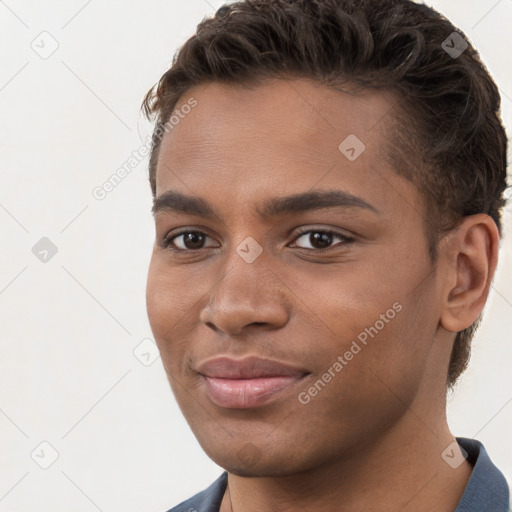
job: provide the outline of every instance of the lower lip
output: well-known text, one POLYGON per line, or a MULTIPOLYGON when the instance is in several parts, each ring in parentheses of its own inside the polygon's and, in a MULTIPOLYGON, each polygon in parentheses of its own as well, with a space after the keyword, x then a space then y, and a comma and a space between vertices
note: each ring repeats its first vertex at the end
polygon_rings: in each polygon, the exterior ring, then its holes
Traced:
POLYGON ((275 398, 277 394, 291 387, 303 378, 302 376, 282 376, 247 379, 231 379, 215 378, 204 376, 206 391, 212 402, 221 407, 228 408, 236 408, 240 409, 257 407, 266 403, 275 398))

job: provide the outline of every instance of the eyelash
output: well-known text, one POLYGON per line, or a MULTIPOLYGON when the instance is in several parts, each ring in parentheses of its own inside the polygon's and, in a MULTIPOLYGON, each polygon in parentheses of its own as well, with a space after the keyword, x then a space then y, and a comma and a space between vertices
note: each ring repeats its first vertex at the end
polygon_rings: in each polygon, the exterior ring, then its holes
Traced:
MULTIPOLYGON (((164 237, 160 244, 161 247, 176 253, 190 253, 200 251, 206 247, 198 249, 181 249, 172 246, 172 241, 182 235, 192 233, 197 234, 210 235, 198 230, 189 229, 170 235, 169 234, 164 237)), ((340 238, 345 246, 355 242, 355 238, 350 237, 334 230, 326 229, 316 229, 306 228, 295 235, 294 242, 305 234, 310 233, 319 233, 332 235, 340 238)), ((300 247, 298 248, 300 249, 313 252, 328 251, 339 244, 335 244, 325 249, 306 248, 300 247)))

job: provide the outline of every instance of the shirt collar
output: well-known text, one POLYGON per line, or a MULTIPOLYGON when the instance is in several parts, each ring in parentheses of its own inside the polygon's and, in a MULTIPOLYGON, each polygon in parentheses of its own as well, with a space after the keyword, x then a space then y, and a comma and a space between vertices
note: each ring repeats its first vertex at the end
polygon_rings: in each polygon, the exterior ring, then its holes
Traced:
POLYGON ((479 441, 466 438, 457 438, 457 442, 468 454, 467 459, 473 466, 473 470, 464 492, 455 511, 456 512, 509 512, 509 488, 504 476, 491 460, 484 447, 479 441))

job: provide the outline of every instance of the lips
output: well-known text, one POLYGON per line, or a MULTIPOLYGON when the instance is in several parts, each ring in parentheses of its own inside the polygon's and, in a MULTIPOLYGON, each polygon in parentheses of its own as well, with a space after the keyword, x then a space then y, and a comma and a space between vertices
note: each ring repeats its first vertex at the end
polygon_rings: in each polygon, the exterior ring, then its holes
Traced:
POLYGON ((200 364, 196 371, 204 377, 204 391, 213 403, 221 407, 230 408, 251 408, 261 406, 276 398, 292 388, 308 374, 306 370, 273 360, 264 359, 255 357, 249 357, 242 359, 235 359, 227 357, 219 357, 200 364))

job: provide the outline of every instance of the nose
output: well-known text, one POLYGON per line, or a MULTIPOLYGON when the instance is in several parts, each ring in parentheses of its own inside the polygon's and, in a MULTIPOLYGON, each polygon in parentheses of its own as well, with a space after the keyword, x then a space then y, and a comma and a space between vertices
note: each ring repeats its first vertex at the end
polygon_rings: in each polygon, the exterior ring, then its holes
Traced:
POLYGON ((257 326, 271 330, 283 327, 289 319, 289 302, 286 296, 286 286, 278 276, 276 270, 269 267, 269 263, 261 256, 254 262, 248 263, 235 254, 220 280, 216 282, 210 293, 210 301, 202 310, 200 314, 200 321, 212 329, 233 336, 240 336, 245 332, 257 326))

